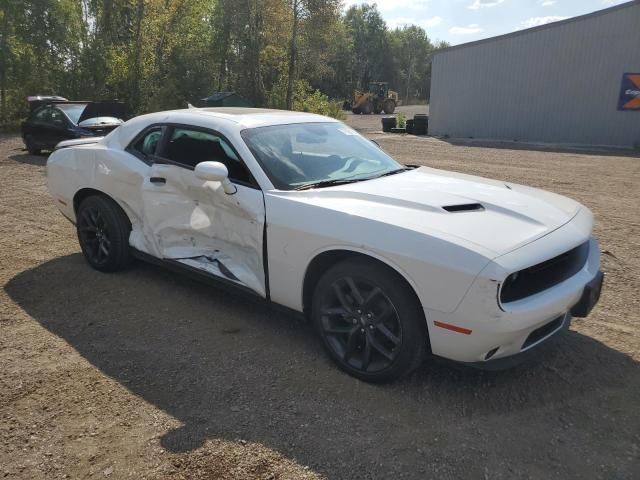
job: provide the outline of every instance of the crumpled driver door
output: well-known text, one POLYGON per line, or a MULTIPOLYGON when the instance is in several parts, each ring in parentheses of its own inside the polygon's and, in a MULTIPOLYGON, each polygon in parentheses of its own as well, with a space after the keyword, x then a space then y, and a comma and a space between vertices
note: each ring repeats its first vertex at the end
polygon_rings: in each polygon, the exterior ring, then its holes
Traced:
POLYGON ((263 234, 265 218, 263 195, 261 190, 239 185, 235 194, 230 195, 225 193, 220 182, 206 181, 197 178, 193 170, 172 164, 155 163, 150 168, 148 176, 144 181, 142 194, 143 206, 142 228, 134 231, 130 243, 136 248, 159 258, 171 259, 249 288, 261 296, 266 298, 265 276, 263 260, 263 234))

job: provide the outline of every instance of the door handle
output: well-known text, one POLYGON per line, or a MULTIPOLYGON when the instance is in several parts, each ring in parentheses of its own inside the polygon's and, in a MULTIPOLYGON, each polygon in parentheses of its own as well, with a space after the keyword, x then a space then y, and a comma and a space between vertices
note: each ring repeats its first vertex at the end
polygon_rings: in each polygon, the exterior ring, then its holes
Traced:
POLYGON ((166 184, 166 179, 162 177, 150 177, 149 182, 155 184, 162 185, 166 184))

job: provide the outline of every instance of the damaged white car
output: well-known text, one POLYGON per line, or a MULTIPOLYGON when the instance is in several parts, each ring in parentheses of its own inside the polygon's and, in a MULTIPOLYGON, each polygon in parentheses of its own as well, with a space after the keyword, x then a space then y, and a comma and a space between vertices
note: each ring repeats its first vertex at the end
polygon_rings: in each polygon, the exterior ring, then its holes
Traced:
POLYGON ((222 108, 161 112, 133 118, 102 139, 86 139, 69 147, 63 142, 47 161, 48 187, 60 211, 76 225, 80 245, 89 265, 104 272, 122 269, 136 256, 240 289, 310 317, 331 358, 346 372, 370 382, 389 381, 413 370, 428 353, 475 365, 494 365, 528 350, 567 327, 572 316, 586 316, 598 300, 602 282, 599 247, 592 235, 592 214, 587 208, 568 198, 532 188, 428 168, 407 167, 395 161, 380 148, 339 121, 317 115, 270 110, 222 108))

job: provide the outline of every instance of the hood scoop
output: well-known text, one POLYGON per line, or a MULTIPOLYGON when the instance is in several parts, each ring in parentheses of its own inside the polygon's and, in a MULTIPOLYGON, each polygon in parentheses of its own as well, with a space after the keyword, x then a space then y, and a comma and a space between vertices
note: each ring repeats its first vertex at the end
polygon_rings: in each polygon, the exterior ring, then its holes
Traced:
POLYGON ((478 203, 470 203, 468 204, 464 204, 444 206, 442 208, 447 211, 451 213, 467 212, 474 211, 483 211, 484 207, 478 203))

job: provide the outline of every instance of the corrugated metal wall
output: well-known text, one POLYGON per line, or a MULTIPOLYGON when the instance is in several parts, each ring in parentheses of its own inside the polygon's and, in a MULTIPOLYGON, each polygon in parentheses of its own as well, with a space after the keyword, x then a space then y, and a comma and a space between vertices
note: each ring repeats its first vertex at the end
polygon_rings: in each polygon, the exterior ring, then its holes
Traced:
POLYGON ((429 134, 457 137, 633 147, 640 146, 640 111, 618 111, 617 106, 623 73, 640 73, 640 0, 633 3, 559 24, 452 48, 435 55, 433 62, 429 127, 429 134))

